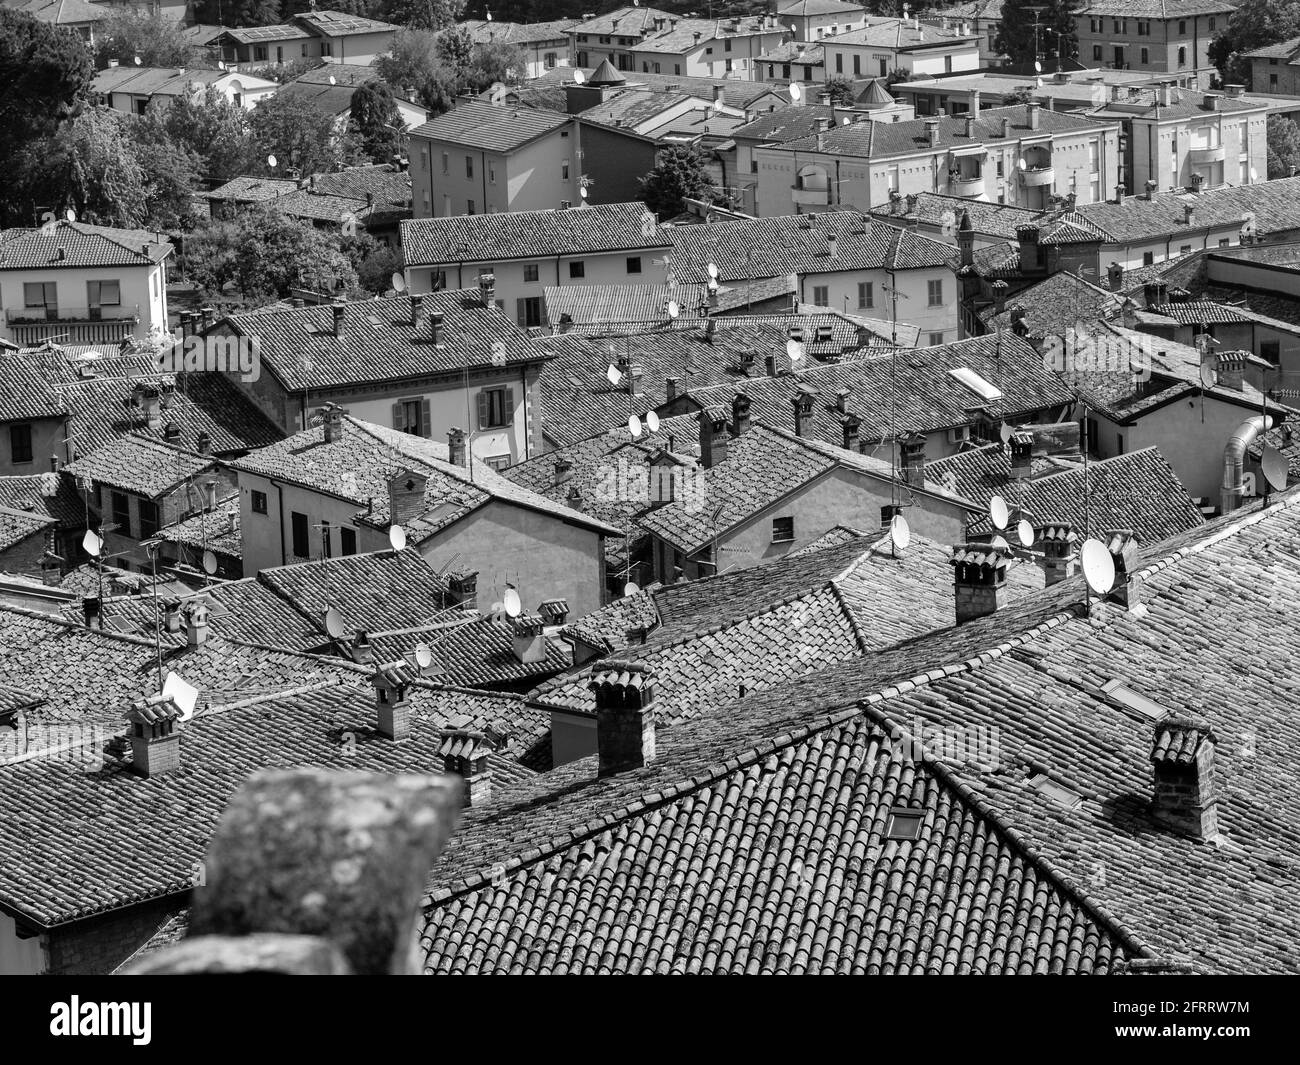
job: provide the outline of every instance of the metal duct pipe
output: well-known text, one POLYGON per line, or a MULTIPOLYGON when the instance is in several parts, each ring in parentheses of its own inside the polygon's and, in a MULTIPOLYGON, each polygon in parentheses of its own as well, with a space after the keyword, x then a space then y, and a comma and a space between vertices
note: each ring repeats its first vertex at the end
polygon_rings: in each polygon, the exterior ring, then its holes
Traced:
POLYGON ((1246 448, 1274 425, 1273 420, 1264 414, 1244 420, 1229 438, 1224 450, 1224 470, 1221 500, 1221 512, 1226 515, 1239 508, 1244 494, 1244 463, 1246 448))

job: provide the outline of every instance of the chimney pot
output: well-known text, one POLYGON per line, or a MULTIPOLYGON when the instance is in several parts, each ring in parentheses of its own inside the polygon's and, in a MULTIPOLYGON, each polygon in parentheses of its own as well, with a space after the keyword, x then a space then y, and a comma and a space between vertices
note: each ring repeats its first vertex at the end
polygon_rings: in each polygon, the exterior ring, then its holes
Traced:
POLYGON ((372 678, 376 700, 377 732, 393 740, 405 740, 410 735, 410 721, 408 689, 408 681, 405 674, 406 662, 400 659, 383 665, 376 665, 372 678))
POLYGON ((454 465, 462 467, 467 466, 467 447, 465 431, 458 427, 453 427, 448 430, 448 441, 449 461, 454 465))
POLYGON ((333 336, 340 338, 346 336, 346 326, 345 322, 346 310, 344 303, 341 301, 335 301, 331 306, 333 321, 333 336))
POLYGON ((926 459, 926 436, 922 433, 907 433, 899 439, 899 457, 902 479, 907 485, 915 489, 923 488, 925 483, 926 459))
POLYGON ((205 644, 209 634, 209 619, 210 611, 205 601, 195 599, 186 605, 184 612, 187 646, 191 648, 196 648, 205 644))
POLYGON ((511 620, 512 640, 512 650, 517 660, 523 664, 535 664, 545 661, 547 651, 543 619, 538 615, 521 614, 511 620))
POLYGON ((446 600, 449 607, 460 606, 466 608, 473 609, 476 603, 477 595, 477 571, 454 573, 449 575, 446 600))
POLYGON ((958 625, 993 613, 1002 608, 1006 600, 1006 570, 1009 553, 1007 549, 986 544, 956 545, 951 563, 954 567, 955 584, 956 620, 958 625))
POLYGON ((1138 542, 1133 530, 1112 530, 1106 534, 1106 543, 1115 568, 1115 582, 1109 598, 1121 604, 1130 611, 1136 608, 1140 603, 1140 581, 1136 575, 1138 563, 1138 542))
POLYGON ((700 427, 700 464, 705 469, 710 469, 724 461, 726 457, 729 438, 727 412, 722 406, 711 406, 701 411, 698 416, 700 427))
POLYGON ((801 387, 795 393, 791 399, 794 421, 794 431, 796 436, 804 436, 812 413, 813 403, 813 395, 801 387))
POLYGON ((127 720, 130 733, 132 753, 131 770, 138 774, 148 778, 179 768, 180 763, 179 731, 182 712, 171 699, 158 693, 135 703, 127 713, 127 720))
POLYGON ((677 398, 679 391, 680 381, 679 377, 672 376, 665 378, 666 398, 667 402, 671 402, 677 398))
POLYGON ((749 425, 751 402, 750 398, 743 393, 738 392, 733 398, 732 405, 732 432, 734 436, 739 437, 748 429, 749 425))
POLYGON ((1042 555, 1041 562, 1046 586, 1054 585, 1075 575, 1078 567, 1078 560, 1075 546, 1078 540, 1074 526, 1067 522, 1048 522, 1035 527, 1035 544, 1041 548, 1042 555))
POLYGON ((592 675, 588 686, 595 696, 599 773, 602 777, 646 766, 655 759, 655 709, 656 687, 654 671, 640 663, 606 659, 592 675))
POLYGON ((388 479, 389 504, 389 525, 404 525, 418 518, 425 511, 425 492, 428 478, 424 475, 410 470, 399 470, 388 479))
POLYGON ((1151 758, 1153 770, 1153 788, 1152 815, 1156 821, 1182 834, 1201 840, 1210 840, 1218 835, 1215 769, 1216 738, 1207 724, 1188 715, 1179 714, 1167 717, 1155 725, 1151 758))
POLYGON ((491 792, 491 771, 489 757, 497 748, 497 737, 491 734, 457 730, 444 734, 439 752, 443 758, 444 772, 461 777, 465 780, 465 805, 470 807, 481 806, 490 800, 491 792))

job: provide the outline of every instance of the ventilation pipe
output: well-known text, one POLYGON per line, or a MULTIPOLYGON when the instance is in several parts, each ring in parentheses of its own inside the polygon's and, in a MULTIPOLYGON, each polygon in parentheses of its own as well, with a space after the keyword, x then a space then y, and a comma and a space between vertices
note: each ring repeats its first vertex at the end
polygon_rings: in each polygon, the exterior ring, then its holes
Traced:
POLYGON ((1221 500, 1221 512, 1226 515, 1240 508, 1244 494, 1244 461, 1247 448, 1274 425, 1273 419, 1265 415, 1259 415, 1243 421, 1230 437, 1224 449, 1224 470, 1221 500))

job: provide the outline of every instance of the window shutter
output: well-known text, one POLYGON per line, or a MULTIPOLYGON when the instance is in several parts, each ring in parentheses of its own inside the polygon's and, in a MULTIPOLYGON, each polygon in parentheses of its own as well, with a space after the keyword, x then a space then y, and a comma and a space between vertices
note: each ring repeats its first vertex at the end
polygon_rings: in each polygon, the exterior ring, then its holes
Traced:
POLYGON ((503 425, 509 426, 513 424, 513 413, 514 409, 513 394, 513 388, 507 387, 504 391, 503 425))
POLYGON ((431 407, 431 403, 430 399, 426 398, 422 400, 421 418, 420 435, 427 437, 432 437, 431 407))
POLYGON ((487 391, 481 390, 477 395, 478 423, 478 429, 485 429, 488 425, 490 412, 489 401, 489 397, 487 391))
POLYGON ((392 424, 395 429, 404 430, 405 426, 403 418, 403 407, 401 403, 394 403, 392 406, 392 424))
POLYGON ((517 306, 517 324, 521 327, 526 327, 527 323, 527 303, 525 298, 518 298, 516 302, 517 306))

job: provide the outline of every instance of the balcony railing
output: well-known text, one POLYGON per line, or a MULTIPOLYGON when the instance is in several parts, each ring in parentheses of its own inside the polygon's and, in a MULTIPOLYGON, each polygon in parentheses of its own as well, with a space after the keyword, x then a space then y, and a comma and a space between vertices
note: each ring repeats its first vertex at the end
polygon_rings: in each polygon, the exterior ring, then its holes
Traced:
POLYGON ((968 198, 984 196, 985 192, 985 183, 982 175, 973 176, 954 176, 949 179, 949 195, 968 198))
POLYGON ((1204 146, 1198 147, 1191 147, 1189 152, 1190 160, 1193 165, 1201 165, 1221 162, 1225 161, 1225 149, 1223 145, 1211 147, 1204 146))
POLYGON ((1031 166, 1019 172, 1022 184, 1027 188, 1046 186, 1054 184, 1054 167, 1049 165, 1031 166))
POLYGON ((829 188, 806 188, 796 185, 791 188, 793 202, 797 205, 814 206, 825 206, 829 204, 829 188))
POLYGON ((115 344, 135 333, 140 321, 139 306, 130 307, 61 307, 44 312, 39 308, 10 308, 4 310, 4 330, 11 342, 24 346, 36 346, 47 340, 72 344, 115 344))

